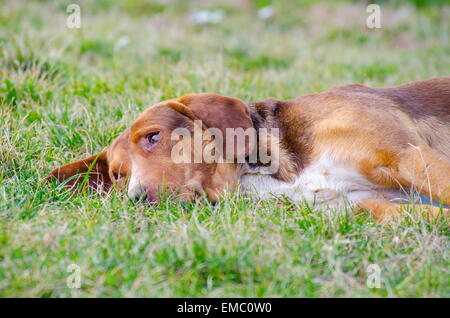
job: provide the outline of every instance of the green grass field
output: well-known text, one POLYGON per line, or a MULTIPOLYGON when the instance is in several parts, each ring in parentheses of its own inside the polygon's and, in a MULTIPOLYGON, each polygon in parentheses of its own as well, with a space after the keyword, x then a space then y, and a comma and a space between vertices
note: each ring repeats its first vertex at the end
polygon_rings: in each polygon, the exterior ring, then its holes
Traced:
POLYGON ((430 222, 405 216, 403 222, 379 225, 368 215, 353 217, 346 211, 321 211, 280 198, 262 202, 238 194, 225 198, 219 205, 177 203, 169 199, 154 207, 131 202, 124 193, 112 192, 106 197, 87 191, 74 194, 56 184, 49 185, 43 179, 53 168, 100 151, 128 126, 142 110, 157 102, 192 92, 211 92, 252 101, 273 97, 286 99, 348 83, 359 83, 381 87, 450 74, 450 7, 439 1, 413 1, 400 4, 382 1, 381 29, 366 29, 366 4, 344 1, 318 3, 314 1, 108 1, 11 1, 0 2, 0 297, 132 297, 200 297, 246 296, 251 297, 450 297, 450 239, 448 221, 430 222), (81 6, 81 29, 66 28, 66 6, 72 2, 81 6), (214 24, 194 24, 191 18, 196 9, 213 10, 223 19, 214 24), (381 270, 381 288, 368 288, 367 267, 375 263, 381 270), (81 288, 68 288, 69 264, 80 267, 81 288), (274 16, 268 19, 258 18, 258 9, 273 6, 274 16))

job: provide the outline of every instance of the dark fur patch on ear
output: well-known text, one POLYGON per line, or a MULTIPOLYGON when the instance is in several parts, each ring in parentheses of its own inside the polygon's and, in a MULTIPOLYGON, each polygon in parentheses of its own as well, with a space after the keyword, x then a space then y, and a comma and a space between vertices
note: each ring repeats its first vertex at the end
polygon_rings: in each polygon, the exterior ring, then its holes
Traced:
MULTIPOLYGON (((278 128, 280 133, 278 144, 279 153, 273 155, 278 155, 279 165, 279 170, 271 176, 282 181, 290 182, 294 181, 296 177, 304 167, 310 152, 308 142, 310 137, 308 120, 297 115, 293 116, 288 102, 277 100, 272 98, 259 102, 255 102, 247 104, 250 111, 252 120, 254 124, 255 128, 267 128, 268 130, 272 128, 278 128), (298 126, 297 130, 290 128, 298 126), (299 133, 291 133, 293 132, 301 132, 299 133)), ((258 138, 258 148, 264 144, 258 138)), ((268 166, 258 162, 254 166, 268 166)))

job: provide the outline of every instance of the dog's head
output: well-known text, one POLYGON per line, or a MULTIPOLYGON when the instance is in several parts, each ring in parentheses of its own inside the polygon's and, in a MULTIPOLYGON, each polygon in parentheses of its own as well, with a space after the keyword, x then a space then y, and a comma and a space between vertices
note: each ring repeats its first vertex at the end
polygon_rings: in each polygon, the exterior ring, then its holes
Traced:
POLYGON ((216 201, 221 193, 228 188, 234 187, 238 179, 237 160, 247 157, 255 146, 255 139, 250 137, 243 140, 236 140, 237 136, 227 137, 227 128, 247 130, 253 126, 247 107, 243 102, 237 99, 213 94, 190 94, 177 99, 159 103, 145 110, 130 127, 125 131, 103 152, 58 168, 52 171, 47 178, 55 177, 61 181, 65 181, 71 186, 88 179, 90 186, 107 190, 114 184, 123 187, 127 184, 130 197, 145 197, 149 201, 156 202, 161 192, 176 193, 181 199, 190 200, 200 193, 205 193, 211 201, 216 201), (212 154, 215 160, 207 160, 202 156, 206 153, 212 154), (229 159, 220 161, 218 157, 229 159), (76 178, 80 173, 85 175, 76 178), (223 139, 219 141, 219 134, 223 139))

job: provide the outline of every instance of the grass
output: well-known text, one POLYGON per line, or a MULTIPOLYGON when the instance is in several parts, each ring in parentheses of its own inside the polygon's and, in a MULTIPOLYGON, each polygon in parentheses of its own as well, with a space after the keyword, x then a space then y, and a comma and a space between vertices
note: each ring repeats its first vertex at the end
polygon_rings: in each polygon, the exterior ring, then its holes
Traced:
POLYGON ((386 225, 377 224, 367 215, 352 217, 345 211, 318 211, 282 198, 260 201, 237 194, 225 198, 219 205, 177 203, 169 198, 156 207, 131 202, 124 193, 113 192, 106 197, 87 191, 75 195, 55 184, 47 185, 42 178, 55 167, 100 151, 129 125, 142 110, 159 101, 192 92, 212 92, 252 101, 273 97, 284 99, 327 89, 331 86, 355 82, 376 86, 389 86, 436 76, 447 76, 450 68, 450 8, 439 1, 413 1, 399 4, 382 1, 382 30, 365 29, 365 4, 345 1, 316 3, 312 1, 132 1, 79 1, 82 12, 82 28, 66 29, 66 3, 62 1, 19 1, 1 1, 0 27, 0 297, 182 296, 320 297, 333 296, 379 297, 450 297, 449 221, 430 222, 405 216, 404 221, 386 225), (188 15, 197 8, 222 11, 225 17, 218 24, 194 25, 188 15), (369 264, 377 264, 381 270, 381 288, 369 288, 366 283, 369 264), (67 285, 69 264, 79 265, 81 272, 81 289, 70 289, 67 285), (257 19, 257 10, 268 5, 274 6, 275 16, 267 20, 257 19))

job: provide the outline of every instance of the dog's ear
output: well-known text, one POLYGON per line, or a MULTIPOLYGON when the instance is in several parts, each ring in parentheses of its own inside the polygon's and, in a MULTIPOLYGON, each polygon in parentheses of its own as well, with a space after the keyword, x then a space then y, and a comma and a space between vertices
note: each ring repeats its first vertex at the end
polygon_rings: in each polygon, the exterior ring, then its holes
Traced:
POLYGON ((46 180, 50 181, 55 178, 61 182, 66 181, 66 185, 73 187, 78 186, 88 181, 88 184, 96 190, 102 189, 106 191, 111 187, 112 181, 109 175, 109 170, 107 158, 106 150, 100 153, 72 163, 64 165, 53 170, 46 178, 46 180))
MULTIPOLYGON (((245 104, 240 99, 213 94, 187 94, 175 100, 175 101, 184 105, 190 110, 190 114, 184 114, 191 118, 191 113, 196 119, 200 119, 207 128, 216 128, 220 130, 224 139, 223 148, 225 154, 227 145, 230 141, 226 139, 227 134, 226 129, 229 128, 234 129, 241 128, 245 131, 249 128, 253 128, 253 124, 248 110, 245 104)), ((254 149, 256 141, 256 135, 245 137, 245 143, 243 148, 238 147, 237 138, 235 135, 233 140, 234 148, 233 153, 235 158, 243 158, 249 155, 254 149)))

